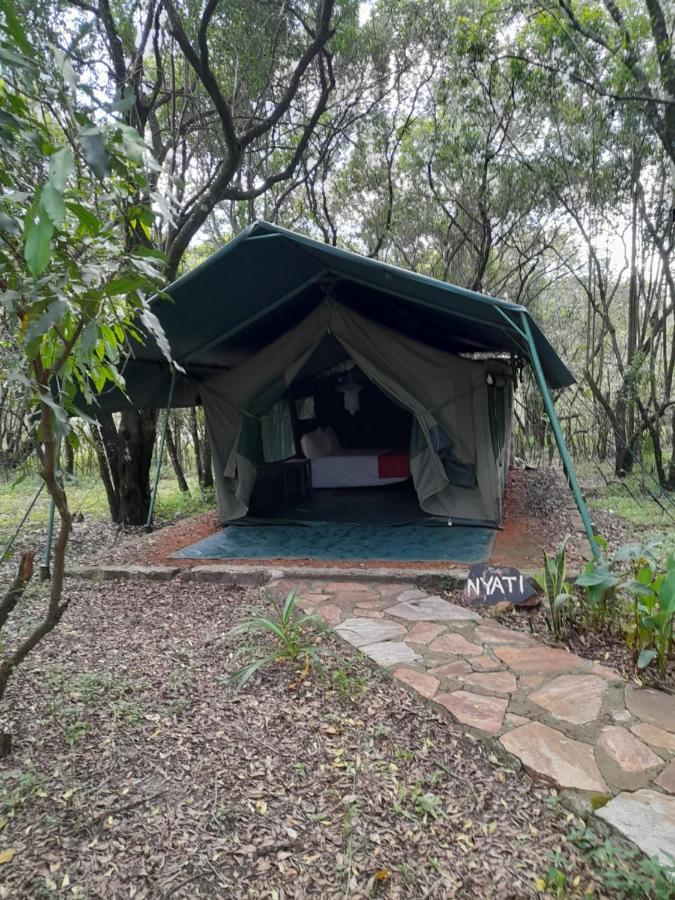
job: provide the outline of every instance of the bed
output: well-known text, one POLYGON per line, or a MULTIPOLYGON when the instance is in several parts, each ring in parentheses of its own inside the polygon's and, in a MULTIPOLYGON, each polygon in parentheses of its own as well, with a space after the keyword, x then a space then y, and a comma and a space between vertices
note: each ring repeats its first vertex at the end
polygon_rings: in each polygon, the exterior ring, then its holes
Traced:
POLYGON ((341 449, 311 459, 312 485, 313 489, 330 488, 348 488, 381 486, 403 481, 410 477, 409 452, 363 449, 349 450, 341 449))

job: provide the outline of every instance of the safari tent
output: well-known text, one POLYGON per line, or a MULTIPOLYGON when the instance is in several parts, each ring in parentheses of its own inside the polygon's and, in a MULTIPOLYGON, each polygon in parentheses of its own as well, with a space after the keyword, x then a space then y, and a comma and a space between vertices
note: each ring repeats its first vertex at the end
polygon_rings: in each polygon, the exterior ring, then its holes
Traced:
POLYGON ((224 524, 254 516, 284 515, 284 502, 309 509, 311 497, 321 497, 322 517, 339 507, 342 494, 367 496, 363 509, 396 510, 396 496, 414 501, 419 514, 455 523, 499 526, 502 516, 502 499, 508 467, 514 378, 521 363, 532 363, 577 497, 585 513, 548 392, 573 383, 573 377, 525 308, 330 246, 265 222, 257 222, 167 289, 173 303, 157 298, 152 306, 167 336, 177 367, 171 367, 153 339, 135 347, 125 373, 128 398, 106 399, 106 406, 152 408, 203 404, 214 465, 219 520, 224 524))

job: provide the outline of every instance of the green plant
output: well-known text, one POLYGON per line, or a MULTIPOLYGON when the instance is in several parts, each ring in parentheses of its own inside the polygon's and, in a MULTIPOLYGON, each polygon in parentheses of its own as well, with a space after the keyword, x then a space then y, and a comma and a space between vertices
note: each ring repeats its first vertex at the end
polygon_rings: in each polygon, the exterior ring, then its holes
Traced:
POLYGON ((343 699, 347 700, 352 703, 356 701, 366 688, 367 680, 364 675, 350 671, 351 667, 347 663, 331 673, 331 679, 334 686, 343 699))
POLYGON ((612 572, 610 564, 604 556, 604 552, 607 548, 607 542, 600 536, 596 535, 596 541, 602 551, 602 555, 588 562, 575 582, 575 587, 584 588, 584 601, 583 608, 588 626, 602 628, 607 624, 608 618, 614 606, 617 586, 621 583, 621 578, 612 572))
POLYGON ((636 661, 638 668, 646 668, 655 658, 660 676, 665 677, 667 662, 673 639, 673 619, 675 615, 675 552, 668 557, 665 573, 655 573, 649 564, 645 564, 638 570, 636 579, 628 585, 628 590, 634 595, 637 627, 636 633, 644 645, 648 640, 653 646, 641 648, 636 661))
POLYGON ((278 617, 270 616, 259 610, 252 610, 253 614, 250 618, 231 629, 228 633, 229 638, 245 635, 257 638, 268 638, 268 643, 264 645, 258 643, 257 650, 265 651, 251 662, 234 672, 228 679, 242 688, 257 671, 265 666, 276 663, 304 663, 304 675, 313 667, 319 671, 323 669, 317 645, 318 640, 325 629, 323 622, 317 617, 312 615, 298 615, 296 609, 299 591, 295 590, 289 593, 282 605, 278 617))
MULTIPOLYGON (((652 857, 644 857, 639 850, 619 847, 610 840, 601 841, 594 831, 583 825, 568 835, 568 843, 576 849, 591 869, 594 883, 613 896, 625 898, 643 898, 647 900, 668 900, 673 897, 673 878, 675 871, 674 866, 664 866, 652 857)), ((552 896, 562 898, 582 895, 587 896, 579 877, 571 877, 577 863, 560 851, 553 856, 551 865, 544 878, 538 878, 535 883, 538 890, 552 896)))
POLYGON ((569 535, 559 546, 554 556, 549 556, 544 550, 544 571, 536 575, 535 579, 542 589, 544 594, 542 605, 548 627, 555 638, 559 640, 566 634, 572 617, 574 597, 571 584, 566 580, 567 568, 567 544, 569 540, 569 535))

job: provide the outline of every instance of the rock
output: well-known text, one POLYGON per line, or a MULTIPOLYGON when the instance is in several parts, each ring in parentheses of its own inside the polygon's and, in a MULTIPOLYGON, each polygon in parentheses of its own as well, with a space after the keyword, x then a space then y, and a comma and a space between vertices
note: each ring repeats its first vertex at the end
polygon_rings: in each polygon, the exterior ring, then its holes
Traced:
POLYGON ((647 723, 637 723, 631 730, 638 737, 653 746, 670 752, 675 753, 675 735, 647 723))
POLYGON ((517 672, 532 673, 542 673, 586 670, 590 668, 590 662, 564 650, 539 646, 535 647, 522 647, 496 646, 494 650, 495 655, 517 672))
POLYGON ((409 632, 407 641, 426 645, 447 629, 444 625, 428 622, 417 622, 409 632))
POLYGON ((662 788, 670 794, 675 794, 675 761, 672 761, 654 781, 655 784, 662 788))
POLYGON ((552 680, 530 695, 529 699, 547 710, 557 718, 576 724, 585 724, 597 718, 601 710, 603 699, 608 687, 607 682, 598 676, 592 675, 562 675, 552 680))
POLYGON ((343 608, 351 608, 358 606, 369 609, 377 609, 384 604, 382 600, 371 592, 367 591, 339 591, 335 593, 334 602, 343 608))
POLYGON ((570 739, 557 730, 538 722, 530 722, 511 731, 501 737, 500 741, 507 751, 518 757, 528 770, 561 788, 565 788, 603 793, 607 793, 607 787, 595 760, 592 747, 584 743, 570 739))
POLYGON ((385 614, 382 612, 373 609, 361 608, 358 607, 353 610, 354 617, 365 617, 377 619, 381 619, 385 618, 385 614))
POLYGON ((470 657, 468 661, 473 669, 476 671, 494 671, 502 668, 502 663, 486 654, 482 654, 479 656, 470 657))
POLYGON ((489 734, 495 734, 501 729, 503 720, 508 704, 507 700, 475 694, 467 691, 455 691, 450 693, 437 694, 435 700, 449 711, 459 722, 489 734))
POLYGON ((615 670, 601 664, 596 661, 593 661, 591 667, 592 673, 604 678, 611 683, 622 682, 624 681, 623 676, 615 670))
POLYGON ((607 780, 612 784, 626 790, 634 790, 647 784, 656 769, 663 764, 663 760, 623 727, 609 726, 603 729, 596 743, 596 757, 607 780))
POLYGON ((505 717, 505 724, 515 727, 522 725, 527 724, 530 720, 525 717, 512 713, 507 713, 505 717))
POLYGON ((337 633, 354 646, 359 647, 388 640, 392 638, 402 637, 407 633, 405 627, 398 623, 363 617, 349 618, 336 628, 337 633))
POLYGON ((471 672, 471 668, 467 661, 461 659, 453 661, 429 670, 431 674, 440 677, 456 677, 471 672))
POLYGON ((632 841, 645 853, 656 857, 663 865, 672 866, 671 857, 675 856, 675 798, 646 788, 632 793, 622 793, 597 811, 597 815, 615 827, 627 838, 632 841))
POLYGON ((492 645, 537 646, 539 646, 537 640, 529 634, 504 627, 496 625, 489 625, 485 626, 476 626, 475 631, 475 638, 483 642, 492 645))
POLYGON ((473 687, 492 693, 500 695, 507 695, 513 693, 517 688, 515 676, 511 672, 501 671, 502 672, 482 673, 474 673, 460 676, 459 680, 473 687))
POLYGON ((430 674, 421 672, 417 670, 408 668, 398 668, 393 672, 394 677, 408 685, 424 697, 430 698, 434 695, 440 684, 439 679, 430 674))
POLYGON ((435 653, 445 653, 455 655, 470 655, 480 653, 482 647, 469 641, 461 635, 452 633, 444 634, 437 638, 429 645, 429 649, 435 653))
POLYGON ((397 595, 396 599, 397 603, 406 603, 415 600, 419 600, 427 598, 429 595, 424 591, 417 589, 407 589, 397 595))
POLYGON ((378 664, 384 667, 399 664, 411 663, 420 660, 421 656, 414 651, 404 642, 386 641, 382 642, 369 644, 361 647, 362 651, 378 664))
POLYGON ((675 696, 649 688, 638 688, 634 685, 628 684, 625 689, 625 697, 626 705, 632 714, 643 721, 671 732, 675 732, 675 696))
POLYGON ((315 611, 315 615, 319 617, 324 623, 330 626, 336 626, 340 624, 342 615, 342 611, 340 607, 332 604, 326 604, 315 611))
POLYGON ((480 619, 479 615, 473 611, 448 602, 437 596, 425 596, 411 599, 386 609, 387 614, 412 621, 476 621, 480 619))

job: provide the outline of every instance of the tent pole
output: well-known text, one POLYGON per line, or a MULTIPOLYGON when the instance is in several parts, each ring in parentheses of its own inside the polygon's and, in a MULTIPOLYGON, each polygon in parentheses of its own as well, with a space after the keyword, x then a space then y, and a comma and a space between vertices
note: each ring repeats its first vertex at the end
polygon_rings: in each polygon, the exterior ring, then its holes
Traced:
POLYGON ((596 540, 590 515, 579 485, 574 467, 566 445, 555 409, 546 381, 529 323, 527 313, 522 312, 521 319, 529 347, 530 356, 538 385, 552 428, 556 442, 574 498, 578 508, 593 555, 597 558, 601 554, 596 540))
POLYGON ((158 451, 156 468, 151 496, 149 509, 145 529, 148 532, 152 531, 152 525, 160 475, 162 460, 167 432, 169 423, 170 410, 172 406, 176 376, 176 369, 172 368, 171 378, 163 428, 161 434, 160 443, 158 451))
MULTIPOLYGON (((51 554, 56 504, 53 495, 50 499, 47 527, 46 544, 42 566, 40 568, 40 577, 43 582, 50 579, 50 570, 51 554)), ((60 433, 57 437, 56 448, 56 457, 57 479, 59 472, 61 446, 62 440, 60 433)))

